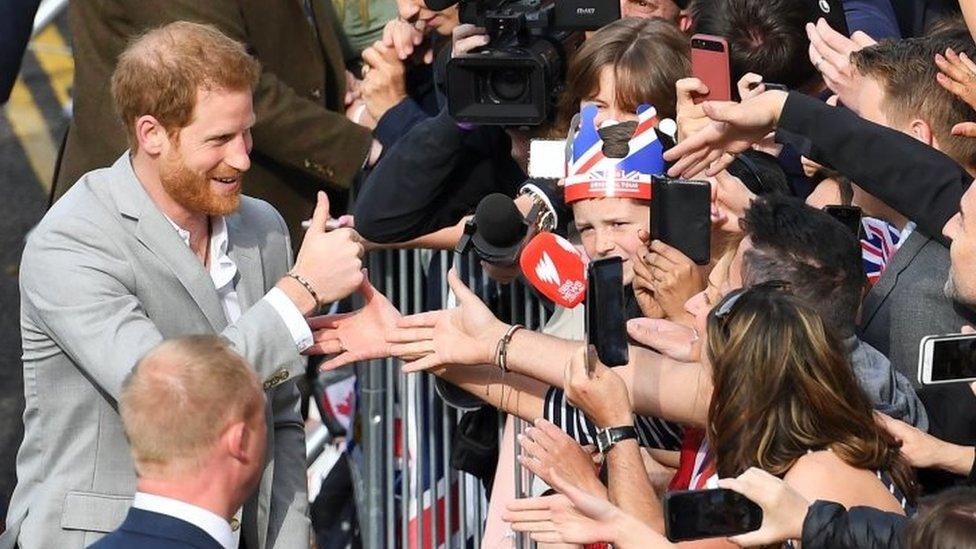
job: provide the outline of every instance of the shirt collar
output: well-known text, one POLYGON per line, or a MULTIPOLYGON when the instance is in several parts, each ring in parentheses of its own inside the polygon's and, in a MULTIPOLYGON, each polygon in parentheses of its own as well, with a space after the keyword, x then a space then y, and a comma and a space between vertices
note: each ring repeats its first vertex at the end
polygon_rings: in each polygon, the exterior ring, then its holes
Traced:
MULTIPOLYGON (((236 265, 227 253, 229 246, 229 235, 225 216, 211 216, 209 220, 210 224, 209 261, 209 273, 214 283, 215 287, 219 290, 232 282, 237 272, 236 265)), ((182 228, 170 218, 164 214, 164 216, 173 227, 186 245, 190 247, 190 232, 182 228)))
POLYGON ((205 532, 215 540, 225 549, 234 549, 233 534, 229 521, 206 509, 171 498, 142 492, 136 492, 133 502, 133 507, 139 509, 169 516, 182 520, 199 528, 205 532))

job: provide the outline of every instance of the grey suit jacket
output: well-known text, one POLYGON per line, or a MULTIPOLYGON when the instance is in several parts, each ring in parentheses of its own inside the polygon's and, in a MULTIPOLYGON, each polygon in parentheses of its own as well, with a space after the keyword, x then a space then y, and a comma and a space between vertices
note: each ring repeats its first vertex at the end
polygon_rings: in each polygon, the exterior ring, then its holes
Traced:
POLYGON ((263 296, 291 266, 288 231, 279 214, 267 203, 243 196, 239 211, 227 217, 229 254, 239 267, 236 286, 244 312, 237 322, 228 326, 210 275, 147 195, 135 175, 127 152, 109 168, 88 172, 48 213, 28 237, 20 272, 25 411, 25 435, 17 457, 17 484, 10 503, 6 532, 0 539, 0 547, 10 547, 16 540, 22 548, 84 548, 123 522, 135 490, 134 468, 116 407, 123 380, 144 353, 164 339, 188 334, 221 333, 256 369, 268 397, 268 462, 257 492, 244 508, 242 533, 249 547, 308 547, 309 535, 304 457, 304 430, 298 410, 299 395, 292 378, 304 371, 298 350, 284 322, 263 296))
POLYGON ((862 306, 860 338, 887 356, 896 370, 903 374, 918 388, 918 345, 923 336, 934 334, 957 333, 963 324, 973 324, 974 314, 944 296, 944 289, 950 262, 948 248, 915 229, 901 245, 878 281, 865 298, 862 306))

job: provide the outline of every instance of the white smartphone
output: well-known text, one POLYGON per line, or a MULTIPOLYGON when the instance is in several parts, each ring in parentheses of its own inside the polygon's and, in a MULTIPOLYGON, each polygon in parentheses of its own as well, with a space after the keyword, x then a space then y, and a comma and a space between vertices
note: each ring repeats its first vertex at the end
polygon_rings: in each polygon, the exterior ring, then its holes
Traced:
POLYGON ((976 334, 927 335, 920 342, 918 377, 919 382, 925 385, 976 381, 976 334))

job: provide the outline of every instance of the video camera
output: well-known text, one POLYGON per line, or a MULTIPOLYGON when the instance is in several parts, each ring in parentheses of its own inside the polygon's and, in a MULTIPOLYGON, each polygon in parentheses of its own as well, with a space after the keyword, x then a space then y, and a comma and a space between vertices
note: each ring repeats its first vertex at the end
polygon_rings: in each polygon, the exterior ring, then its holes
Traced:
POLYGON ((448 104, 450 114, 460 122, 493 125, 522 126, 537 125, 546 121, 552 108, 563 89, 568 57, 584 39, 580 31, 595 30, 620 18, 619 0, 459 0, 425 0, 429 9, 442 10, 460 2, 460 21, 485 28, 489 37, 489 45, 450 60, 447 72, 448 104))

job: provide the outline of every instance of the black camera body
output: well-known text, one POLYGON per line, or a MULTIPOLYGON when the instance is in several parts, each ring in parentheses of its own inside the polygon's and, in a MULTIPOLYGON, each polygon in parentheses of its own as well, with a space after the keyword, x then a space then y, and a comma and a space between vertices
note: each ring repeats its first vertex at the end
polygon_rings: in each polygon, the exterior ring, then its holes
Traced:
MULTIPOLYGON (((489 45, 450 60, 447 72, 448 104, 450 114, 460 122, 491 125, 522 126, 538 125, 546 121, 564 87, 566 68, 569 56, 584 39, 580 31, 597 29, 620 18, 619 2, 614 0, 460 0, 460 21, 485 28, 489 38, 489 45)), ((453 3, 428 0, 426 5, 433 9, 444 9, 453 3)))

